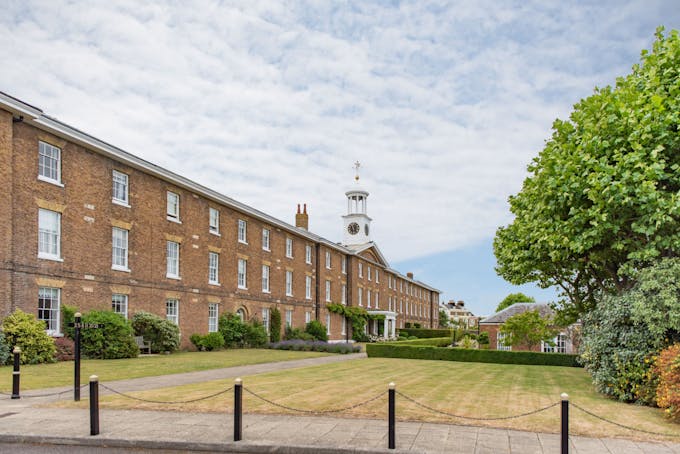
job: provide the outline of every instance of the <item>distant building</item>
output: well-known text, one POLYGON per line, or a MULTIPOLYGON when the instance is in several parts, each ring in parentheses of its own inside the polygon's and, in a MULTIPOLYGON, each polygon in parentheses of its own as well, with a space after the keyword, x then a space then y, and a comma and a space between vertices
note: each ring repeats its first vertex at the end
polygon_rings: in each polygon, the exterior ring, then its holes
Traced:
POLYGON ((464 301, 460 300, 458 301, 450 300, 442 306, 447 313, 450 323, 456 324, 461 327, 467 329, 477 328, 480 317, 474 315, 470 310, 465 307, 464 301))
MULTIPOLYGON (((511 317, 528 311, 537 310, 542 317, 547 318, 552 318, 555 314, 553 309, 546 303, 516 303, 498 312, 479 321, 479 326, 480 332, 487 332, 489 336, 489 341, 490 349, 503 350, 511 350, 514 348, 503 343, 503 333, 500 333, 500 327, 511 317)), ((578 345, 578 340, 579 324, 575 324, 568 327, 559 329, 559 332, 553 340, 554 346, 541 342, 541 344, 530 349, 531 351, 565 353, 576 353, 578 345)), ((528 348, 520 346, 514 350, 529 350, 528 348)))

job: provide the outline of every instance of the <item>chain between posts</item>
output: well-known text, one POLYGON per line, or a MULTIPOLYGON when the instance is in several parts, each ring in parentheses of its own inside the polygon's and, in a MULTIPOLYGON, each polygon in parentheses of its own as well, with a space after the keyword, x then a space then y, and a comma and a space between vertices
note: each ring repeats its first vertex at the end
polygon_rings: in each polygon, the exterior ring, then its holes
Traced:
POLYGON ((353 409, 365 405, 374 401, 385 395, 388 391, 384 391, 371 398, 356 404, 346 407, 328 410, 310 410, 291 407, 272 401, 244 387, 244 390, 253 396, 271 405, 291 411, 310 414, 319 414, 336 413, 353 409))
MULTIPOLYGON (((52 393, 40 394, 31 395, 21 394, 21 398, 33 398, 48 397, 60 395, 73 391, 71 389, 61 391, 52 393)), ((0 395, 6 395, 11 396, 11 393, 8 393, 0 392, 0 395)), ((80 387, 81 389, 89 385, 85 384, 87 385, 81 385, 80 387)))
POLYGON ((560 401, 556 402, 544 407, 531 411, 520 414, 502 417, 489 417, 487 418, 458 415, 440 410, 434 408, 417 401, 414 399, 396 390, 397 394, 409 401, 421 407, 433 412, 456 418, 480 421, 507 420, 528 416, 539 413, 560 405, 560 401))
POLYGON ((633 431, 635 431, 653 435, 665 436, 670 437, 680 437, 680 434, 672 434, 650 431, 643 429, 636 428, 629 426, 607 419, 592 412, 580 406, 573 402, 571 402, 571 405, 583 412, 595 418, 619 427, 633 431))
POLYGON ((160 401, 136 397, 116 390, 101 383, 99 383, 99 386, 113 393, 129 399, 135 400, 143 402, 161 404, 181 404, 197 402, 215 397, 228 392, 233 389, 233 386, 215 393, 205 396, 193 399, 189 399, 184 401, 160 401))

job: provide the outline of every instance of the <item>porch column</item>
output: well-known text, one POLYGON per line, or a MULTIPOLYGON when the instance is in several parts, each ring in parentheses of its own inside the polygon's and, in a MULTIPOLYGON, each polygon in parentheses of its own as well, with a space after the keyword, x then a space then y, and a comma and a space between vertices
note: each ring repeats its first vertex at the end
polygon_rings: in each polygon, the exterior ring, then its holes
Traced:
POLYGON ((388 322, 387 315, 384 320, 384 325, 383 336, 386 340, 388 337, 388 322))
POLYGON ((391 335, 392 337, 396 337, 396 317, 393 317, 391 326, 392 330, 391 331, 391 335))

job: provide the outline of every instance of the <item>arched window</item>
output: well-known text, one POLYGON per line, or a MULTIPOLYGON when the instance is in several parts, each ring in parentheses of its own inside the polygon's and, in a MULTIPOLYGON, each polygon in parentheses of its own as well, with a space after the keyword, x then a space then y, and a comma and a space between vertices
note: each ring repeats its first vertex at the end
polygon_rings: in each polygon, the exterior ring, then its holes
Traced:
POLYGON ((246 317, 245 310, 242 308, 241 308, 237 310, 236 315, 242 320, 240 321, 245 321, 246 317))

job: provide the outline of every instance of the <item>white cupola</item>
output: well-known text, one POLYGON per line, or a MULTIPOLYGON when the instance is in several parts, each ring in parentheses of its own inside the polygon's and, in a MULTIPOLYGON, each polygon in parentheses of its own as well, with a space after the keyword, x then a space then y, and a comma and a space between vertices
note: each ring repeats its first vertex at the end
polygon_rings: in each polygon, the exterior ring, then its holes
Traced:
POLYGON ((357 245, 367 243, 371 241, 370 232, 370 223, 371 219, 367 214, 367 200, 369 193, 359 186, 359 170, 360 164, 357 160, 355 164, 356 173, 355 178, 355 185, 345 193, 347 198, 347 214, 343 216, 344 232, 344 239, 343 243, 346 245, 357 245))

